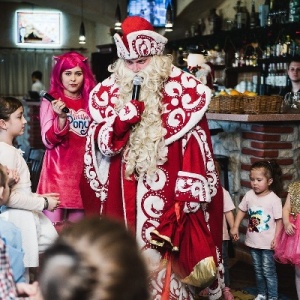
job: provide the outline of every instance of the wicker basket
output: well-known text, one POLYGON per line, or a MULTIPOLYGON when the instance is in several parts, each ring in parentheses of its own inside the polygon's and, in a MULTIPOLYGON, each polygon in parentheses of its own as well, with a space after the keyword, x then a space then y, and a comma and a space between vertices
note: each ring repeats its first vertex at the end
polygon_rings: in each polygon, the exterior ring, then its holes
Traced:
POLYGON ((256 96, 252 97, 246 96, 243 97, 243 110, 245 114, 265 114, 280 113, 280 110, 282 102, 282 97, 280 96, 275 95, 273 96, 256 96))
POLYGON ((212 97, 208 108, 208 111, 214 113, 219 113, 220 111, 220 97, 218 96, 216 97, 212 97))
POLYGON ((241 96, 220 96, 220 112, 223 113, 229 113, 236 114, 243 113, 243 108, 242 103, 243 97, 241 96))
POLYGON ((269 96, 271 97, 271 101, 268 102, 268 113, 280 113, 281 111, 282 104, 283 100, 283 97, 278 95, 272 95, 274 96, 269 96))

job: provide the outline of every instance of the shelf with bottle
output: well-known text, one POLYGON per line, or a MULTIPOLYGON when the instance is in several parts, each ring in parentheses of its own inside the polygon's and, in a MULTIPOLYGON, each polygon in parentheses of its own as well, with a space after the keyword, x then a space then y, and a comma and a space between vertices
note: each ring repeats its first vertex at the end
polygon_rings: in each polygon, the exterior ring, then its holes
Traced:
POLYGON ((259 44, 262 49, 266 47, 269 44, 275 44, 279 36, 284 36, 289 35, 291 42, 299 38, 300 40, 299 23, 288 23, 280 24, 276 23, 269 26, 252 28, 240 29, 233 29, 229 31, 221 30, 217 34, 203 35, 199 35, 187 38, 173 40, 169 40, 167 47, 168 51, 176 50, 180 48, 185 50, 191 47, 202 45, 206 49, 212 49, 216 47, 216 46, 220 49, 224 49, 225 51, 224 46, 232 45, 234 49, 239 49, 250 43, 255 42, 259 44))

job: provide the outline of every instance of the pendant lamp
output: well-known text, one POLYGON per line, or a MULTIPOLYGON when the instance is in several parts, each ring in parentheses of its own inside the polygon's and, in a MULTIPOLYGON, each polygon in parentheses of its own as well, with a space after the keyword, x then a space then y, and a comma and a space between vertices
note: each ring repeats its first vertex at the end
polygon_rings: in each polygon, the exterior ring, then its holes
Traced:
POLYGON ((117 31, 121 30, 121 12, 120 7, 118 2, 115 14, 115 22, 114 29, 117 31))
POLYGON ((83 0, 81 0, 81 22, 79 34, 79 44, 85 44, 86 42, 85 29, 83 21, 83 0))
POLYGON ((166 32, 170 32, 173 31, 173 9, 171 3, 169 2, 167 6, 166 15, 166 19, 165 30, 166 32))

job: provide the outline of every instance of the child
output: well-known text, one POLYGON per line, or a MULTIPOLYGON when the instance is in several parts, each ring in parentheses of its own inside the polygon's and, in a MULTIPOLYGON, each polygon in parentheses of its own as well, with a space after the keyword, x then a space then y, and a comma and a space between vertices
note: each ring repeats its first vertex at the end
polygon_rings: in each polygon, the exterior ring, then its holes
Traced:
POLYGON ((105 218, 94 217, 81 220, 77 223, 69 226, 64 230, 56 242, 45 253, 41 269, 40 284, 42 294, 44 300, 65 300, 88 299, 125 300, 145 300, 149 299, 147 273, 146 268, 134 236, 127 231, 124 225, 116 221, 105 218))
POLYGON ((300 210, 300 181, 296 181, 289 185, 287 198, 283 208, 283 226, 277 238, 275 250, 275 259, 281 263, 286 264, 291 264, 295 265, 295 281, 298 298, 300 300, 300 253, 299 242, 300 230, 299 232, 300 224, 300 220, 299 216, 300 210))
MULTIPOLYGON (((21 237, 19 229, 14 226, 13 224, 2 219, 0 213, 0 286, 0 299, 17 299, 16 294, 25 293, 29 295, 34 295, 37 291, 37 284, 31 285, 25 283, 24 271, 25 272, 23 261, 23 252, 21 246, 21 237)), ((9 198, 10 184, 15 183, 14 177, 9 177, 8 174, 12 174, 5 167, 0 164, 0 206, 5 205, 9 198)))
POLYGON ((91 70, 88 64, 87 58, 76 52, 68 52, 55 58, 56 62, 51 75, 50 89, 49 93, 56 99, 50 103, 47 99, 43 99, 41 104, 40 115, 42 135, 43 142, 47 150, 46 151, 40 178, 37 190, 38 193, 46 193, 50 191, 57 191, 60 196, 60 207, 53 212, 44 212, 48 217, 56 226, 60 227, 67 220, 72 222, 82 218, 84 214, 82 200, 80 190, 80 180, 83 173, 84 154, 87 130, 91 119, 88 112, 88 97, 89 93, 96 83, 91 70), (70 110, 67 114, 63 110, 66 106, 70 110))
POLYGON ((275 262, 273 258, 273 249, 275 245, 275 239, 282 223, 282 206, 281 199, 274 193, 280 193, 282 186, 281 177, 282 173, 278 164, 274 160, 270 161, 265 160, 255 162, 250 169, 250 180, 252 189, 246 193, 239 205, 239 209, 235 221, 234 225, 230 232, 235 241, 239 239, 239 226, 247 212, 249 219, 245 243, 249 247, 253 262, 255 272, 258 294, 254 300, 262 300, 267 299, 271 300, 278 299, 278 283, 275 262))
POLYGON ((54 210, 60 202, 58 194, 52 193, 40 195, 31 192, 31 186, 29 170, 20 150, 13 147, 13 142, 16 137, 23 134, 26 122, 23 115, 23 108, 22 104, 18 99, 11 97, 0 98, 0 163, 7 166, 10 169, 15 169, 20 175, 20 179, 16 184, 12 186, 7 207, 1 208, 2 212, 2 217, 5 217, 7 221, 14 223, 21 231, 22 239, 22 247, 24 251, 24 263, 25 267, 37 267, 39 263, 39 252, 44 251, 46 247, 50 245, 57 236, 57 232, 48 218, 41 212, 44 210, 54 210))
MULTIPOLYGON (((224 300, 234 300, 234 297, 231 292, 229 286, 230 284, 228 260, 228 242, 230 238, 228 230, 228 224, 230 229, 234 226, 234 217, 233 210, 236 208, 229 193, 226 189, 222 187, 223 193, 223 203, 224 201, 223 209, 224 213, 223 218, 223 233, 222 250, 222 254, 224 270, 224 280, 221 280, 220 283, 224 300)), ((206 288, 200 292, 198 296, 205 297, 209 295, 209 290, 210 289, 206 288)), ((216 168, 219 178, 221 175, 221 168, 219 163, 216 160, 215 163, 216 168)))
MULTIPOLYGON (((228 191, 222 187, 223 191, 223 197, 224 205, 223 209, 224 213, 223 220, 223 232, 222 253, 224 269, 224 280, 225 286, 222 286, 222 290, 223 298, 226 300, 231 300, 235 299, 231 292, 229 286, 230 286, 230 282, 228 260, 228 242, 230 238, 228 230, 228 224, 230 229, 233 228, 234 222, 234 217, 233 210, 235 210, 235 206, 230 195, 228 191)), ((219 164, 216 160, 215 162, 216 168, 219 176, 220 178, 221 173, 221 169, 219 164)))

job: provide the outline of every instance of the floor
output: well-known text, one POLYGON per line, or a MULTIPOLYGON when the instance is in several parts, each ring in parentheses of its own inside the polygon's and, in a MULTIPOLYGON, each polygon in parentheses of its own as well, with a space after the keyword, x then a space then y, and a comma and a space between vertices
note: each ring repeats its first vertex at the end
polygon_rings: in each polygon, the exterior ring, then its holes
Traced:
MULTIPOLYGON (((230 268, 231 288, 235 290, 250 290, 255 292, 255 279, 254 270, 251 261, 250 257, 246 259, 241 259, 236 257, 230 259, 230 268)), ((294 281, 294 270, 293 266, 289 265, 277 264, 278 286, 278 291, 281 299, 288 300, 298 300, 294 281)))

